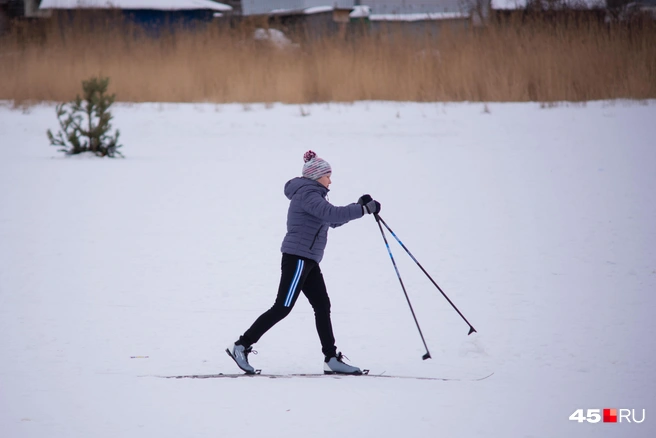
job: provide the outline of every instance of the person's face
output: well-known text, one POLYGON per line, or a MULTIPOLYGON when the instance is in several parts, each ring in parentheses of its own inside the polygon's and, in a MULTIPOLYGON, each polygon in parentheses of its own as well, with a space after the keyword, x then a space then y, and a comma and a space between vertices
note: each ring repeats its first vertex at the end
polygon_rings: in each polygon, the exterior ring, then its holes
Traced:
POLYGON ((327 175, 322 177, 317 180, 317 181, 325 187, 328 188, 331 183, 331 174, 329 174, 327 175))

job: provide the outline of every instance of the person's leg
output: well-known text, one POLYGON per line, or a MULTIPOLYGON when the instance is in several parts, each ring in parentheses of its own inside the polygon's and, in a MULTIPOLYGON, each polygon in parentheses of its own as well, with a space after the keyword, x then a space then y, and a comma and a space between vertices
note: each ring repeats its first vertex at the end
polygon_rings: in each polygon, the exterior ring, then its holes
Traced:
POLYGON ((295 303, 306 278, 316 264, 315 262, 287 254, 283 254, 281 265, 281 278, 276 299, 272 307, 261 315, 243 335, 239 339, 236 344, 248 347, 256 342, 271 328, 277 323, 289 314, 295 303))
POLYGON ((316 265, 309 273, 302 287, 303 292, 314 309, 316 326, 322 347, 322 351, 325 357, 324 362, 324 374, 353 374, 357 375, 362 374, 360 368, 349 365, 343 362, 344 357, 341 353, 337 353, 331 321, 330 311, 331 306, 324 280, 319 265, 316 265))
POLYGON ((337 354, 330 315, 331 305, 322 273, 318 264, 308 274, 303 285, 302 289, 307 298, 314 310, 316 327, 321 342, 323 355, 329 358, 333 357, 337 354))

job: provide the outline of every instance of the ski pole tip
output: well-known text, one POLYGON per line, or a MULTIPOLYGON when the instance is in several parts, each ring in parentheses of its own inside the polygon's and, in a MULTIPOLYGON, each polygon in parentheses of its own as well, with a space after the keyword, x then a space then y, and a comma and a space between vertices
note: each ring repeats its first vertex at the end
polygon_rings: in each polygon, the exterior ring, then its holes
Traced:
POLYGON ((470 329, 468 333, 468 336, 472 334, 473 333, 477 333, 477 331, 471 326, 470 325, 470 329))
POLYGON ((428 352, 422 356, 422 360, 426 360, 431 358, 431 356, 429 352, 428 352))

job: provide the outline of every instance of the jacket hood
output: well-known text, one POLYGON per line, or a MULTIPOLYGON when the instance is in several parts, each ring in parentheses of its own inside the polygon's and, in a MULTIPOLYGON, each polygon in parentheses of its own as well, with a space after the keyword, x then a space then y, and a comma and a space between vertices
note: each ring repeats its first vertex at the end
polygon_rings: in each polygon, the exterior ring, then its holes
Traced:
POLYGON ((330 191, 320 183, 314 180, 308 178, 300 177, 295 177, 287 182, 284 187, 284 193, 287 198, 291 200, 294 195, 300 191, 311 190, 315 190, 320 192, 323 197, 330 191))

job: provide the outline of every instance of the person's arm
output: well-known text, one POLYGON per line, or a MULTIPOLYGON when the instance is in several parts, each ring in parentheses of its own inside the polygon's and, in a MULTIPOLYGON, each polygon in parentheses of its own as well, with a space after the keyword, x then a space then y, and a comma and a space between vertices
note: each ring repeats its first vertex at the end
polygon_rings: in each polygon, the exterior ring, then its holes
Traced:
MULTIPOLYGON (((361 206, 363 211, 363 215, 366 214, 372 214, 372 213, 376 214, 380 212, 381 206, 379 202, 372 199, 370 195, 366 194, 359 198, 357 204, 361 206)), ((345 223, 332 223, 329 225, 333 228, 339 227, 345 223)))
POLYGON ((302 204, 304 210, 308 213, 318 218, 324 222, 331 224, 331 227, 340 226, 352 220, 360 218, 364 215, 363 207, 355 202, 346 206, 334 206, 324 199, 320 193, 312 191, 305 194, 302 204))

